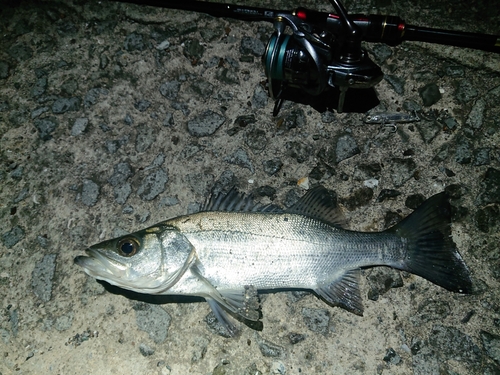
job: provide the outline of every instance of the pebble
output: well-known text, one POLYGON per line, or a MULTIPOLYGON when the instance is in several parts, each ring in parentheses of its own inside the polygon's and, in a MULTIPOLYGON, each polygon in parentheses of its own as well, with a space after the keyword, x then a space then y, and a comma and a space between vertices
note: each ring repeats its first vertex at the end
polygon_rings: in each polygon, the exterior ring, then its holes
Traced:
POLYGON ((115 186, 113 189, 114 197, 115 201, 119 204, 124 204, 130 195, 132 191, 132 186, 128 183, 124 183, 123 185, 115 186))
POLYGON ((384 75, 384 79, 391 85, 395 92, 399 95, 404 95, 405 89, 405 80, 402 78, 394 75, 386 74, 388 75, 384 75))
POLYGON ((337 140, 336 145, 336 162, 338 163, 342 161, 350 158, 358 154, 361 152, 354 137, 349 134, 345 134, 340 136, 337 140))
POLYGON ((302 315, 304 322, 308 329, 312 331, 320 334, 325 335, 329 332, 329 327, 331 315, 329 311, 325 309, 303 308, 302 311, 302 315))
POLYGON ((227 161, 226 162, 245 168, 249 169, 252 173, 254 172, 254 168, 249 157, 248 156, 247 152, 243 149, 239 148, 234 152, 223 160, 227 161))
POLYGON ((36 263, 34 269, 32 273, 32 281, 31 283, 34 294, 43 301, 46 302, 50 301, 52 293, 53 284, 53 280, 55 272, 57 254, 46 254, 40 261, 36 263))
POLYGON ((71 134, 73 136, 77 136, 83 134, 86 130, 89 123, 89 122, 88 118, 77 118, 74 123, 72 127, 71 134))
POLYGON ((69 111, 75 111, 79 110, 80 106, 80 99, 77 97, 74 97, 70 98, 59 98, 53 103, 52 108, 52 112, 55 114, 61 114, 65 113, 69 111))
POLYGON ((166 172, 160 167, 157 171, 153 172, 145 177, 138 189, 137 192, 141 199, 148 201, 152 200, 165 191, 165 187, 168 180, 168 176, 166 172))
POLYGON ((429 83, 423 87, 418 90, 424 106, 427 107, 431 106, 436 103, 440 100, 442 96, 440 92, 439 87, 434 83, 429 83))
POLYGON ((25 233, 23 229, 19 226, 14 226, 11 230, 7 232, 2 234, 1 238, 3 243, 6 248, 11 248, 19 242, 25 237, 25 233))
POLYGON ((177 97, 180 89, 181 83, 180 81, 174 80, 175 81, 171 81, 163 83, 159 88, 161 95, 170 100, 175 100, 177 97))
POLYGON ((163 343, 166 340, 171 321, 171 317, 164 309, 157 305, 142 303, 138 303, 132 307, 134 308, 136 315, 136 322, 138 329, 148 333, 150 338, 157 344, 163 343))
POLYGON ((149 149, 149 148, 157 138, 157 134, 154 131, 153 127, 148 124, 142 123, 136 126, 137 134, 135 144, 135 148, 138 153, 142 153, 149 149))
POLYGON ((404 284, 399 271, 393 269, 388 267, 377 267, 370 270, 367 279, 370 289, 368 293, 368 298, 372 300, 378 300, 380 296, 384 294, 393 288, 401 288, 404 284))
POLYGON ((282 168, 283 164, 283 163, 279 157, 275 157, 275 158, 267 160, 263 162, 263 168, 264 172, 270 176, 274 175, 275 174, 282 168))
POLYGON ((483 123, 484 114, 486 105, 485 101, 481 99, 478 99, 473 106, 470 112, 466 121, 466 125, 470 126, 471 127, 475 130, 476 130, 482 127, 483 123))
POLYGON ((32 89, 32 96, 34 97, 38 97, 44 94, 47 88, 47 78, 48 77, 44 76, 36 80, 35 84, 32 89))
POLYGON ((480 183, 480 192, 476 199, 476 204, 483 205, 494 203, 500 203, 500 170, 491 167, 487 169, 487 170, 482 181, 480 183))
POLYGON ((240 50, 241 54, 246 55, 250 54, 260 58, 264 53, 266 48, 263 42, 259 39, 247 36, 244 36, 241 40, 240 50))
POLYGON ((81 202, 85 205, 91 207, 89 206, 94 206, 97 202, 99 195, 99 187, 96 183, 89 179, 84 179, 83 184, 81 196, 81 202))
POLYGON ((269 341, 262 338, 259 334, 255 333, 257 343, 260 351, 264 357, 280 358, 284 358, 286 356, 286 352, 285 348, 282 347, 269 341))
POLYGON ((254 90, 254 92, 251 101, 252 107, 256 108, 257 109, 266 107, 268 102, 269 97, 267 92, 259 85, 257 85, 254 90))
POLYGON ((187 125, 190 135, 197 137, 201 137, 210 135, 214 134, 217 129, 226 121, 226 117, 216 112, 208 110, 202 114, 188 121, 187 125))
POLYGON ((413 177, 417 167, 415 162, 411 159, 394 158, 391 162, 390 167, 390 172, 391 178, 395 186, 395 187, 399 187, 406 183, 409 179, 413 177))
POLYGON ((136 33, 135 32, 126 36, 125 40, 123 44, 123 48, 127 51, 131 52, 136 51, 142 51, 146 49, 146 45, 144 41, 144 38, 142 34, 136 33))
POLYGON ((108 182, 113 186, 118 186, 124 184, 129 177, 132 176, 132 169, 129 163, 127 162, 120 162, 113 167, 114 171, 112 176, 108 179, 108 182))
POLYGON ((93 88, 89 90, 86 94, 84 98, 84 105, 85 107, 89 107, 96 104, 98 101, 101 95, 103 96, 107 96, 109 92, 107 89, 96 87, 98 88, 93 88))
POLYGON ((38 131, 39 137, 44 141, 50 140, 52 138, 52 134, 58 126, 58 121, 53 117, 45 117, 47 118, 39 119, 35 120, 34 123, 35 126, 38 131))
POLYGON ((488 356, 492 359, 500 366, 500 336, 498 335, 492 334, 486 331, 482 330, 480 334, 482 342, 488 356))

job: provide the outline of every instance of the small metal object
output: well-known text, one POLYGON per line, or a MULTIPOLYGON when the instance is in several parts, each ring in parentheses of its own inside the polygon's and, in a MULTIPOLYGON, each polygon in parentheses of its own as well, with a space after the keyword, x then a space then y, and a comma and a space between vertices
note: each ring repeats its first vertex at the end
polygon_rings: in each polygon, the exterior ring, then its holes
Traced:
POLYGON ((407 123, 416 122, 420 121, 420 117, 417 114, 415 110, 413 113, 403 113, 397 112, 393 113, 389 112, 378 113, 366 115, 363 122, 369 124, 379 124, 383 125, 392 124, 407 123))

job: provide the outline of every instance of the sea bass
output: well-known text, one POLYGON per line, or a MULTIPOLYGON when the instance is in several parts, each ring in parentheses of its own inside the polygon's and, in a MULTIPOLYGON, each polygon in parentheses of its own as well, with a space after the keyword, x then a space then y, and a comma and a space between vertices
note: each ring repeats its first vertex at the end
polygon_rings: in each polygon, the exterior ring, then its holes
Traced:
POLYGON ((434 195, 398 224, 382 232, 360 232, 344 229, 344 219, 334 194, 320 185, 310 190, 291 208, 282 210, 274 206, 253 205, 251 197, 239 194, 236 190, 210 197, 201 212, 166 220, 146 229, 92 246, 86 250, 88 257, 78 256, 74 260, 88 275, 125 289, 145 294, 198 296, 206 299, 217 318, 232 336, 238 331, 228 313, 253 322, 259 319, 258 290, 303 289, 313 291, 327 302, 361 315, 363 310, 358 282, 361 268, 384 265, 416 274, 452 292, 469 293, 473 287, 470 274, 451 237, 451 208, 446 193, 434 195))

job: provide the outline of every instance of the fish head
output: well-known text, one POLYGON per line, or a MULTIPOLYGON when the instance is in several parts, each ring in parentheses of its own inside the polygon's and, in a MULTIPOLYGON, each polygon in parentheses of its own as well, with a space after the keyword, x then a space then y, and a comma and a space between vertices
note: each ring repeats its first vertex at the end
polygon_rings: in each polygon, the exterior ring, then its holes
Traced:
POLYGON ((194 255, 193 247, 185 237, 174 227, 163 225, 158 225, 131 234, 105 241, 89 247, 86 251, 87 256, 77 256, 73 262, 81 267, 90 276, 116 286, 129 290, 141 293, 156 294, 162 294, 178 281, 193 259, 194 255))

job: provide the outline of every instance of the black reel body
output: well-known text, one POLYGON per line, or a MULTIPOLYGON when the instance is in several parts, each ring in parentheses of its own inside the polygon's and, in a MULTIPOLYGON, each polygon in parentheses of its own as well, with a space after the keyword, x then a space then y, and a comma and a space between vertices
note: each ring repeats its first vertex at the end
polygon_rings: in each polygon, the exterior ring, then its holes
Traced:
POLYGON ((338 100, 336 105, 326 105, 326 107, 336 107, 338 112, 342 112, 344 104, 346 92, 348 88, 361 89, 372 88, 382 79, 383 74, 379 66, 374 63, 368 56, 365 50, 361 48, 361 34, 355 25, 348 20, 347 16, 339 2, 332 1, 339 14, 331 17, 345 17, 346 36, 339 38, 329 31, 326 24, 319 26, 306 21, 306 13, 299 10, 292 14, 279 14, 275 20, 275 31, 269 41, 262 59, 268 83, 269 95, 277 101, 273 113, 277 115, 284 99, 297 100, 297 93, 313 100, 317 97, 330 94, 332 90, 338 91, 338 100), (284 32, 291 29, 291 33, 284 32))

